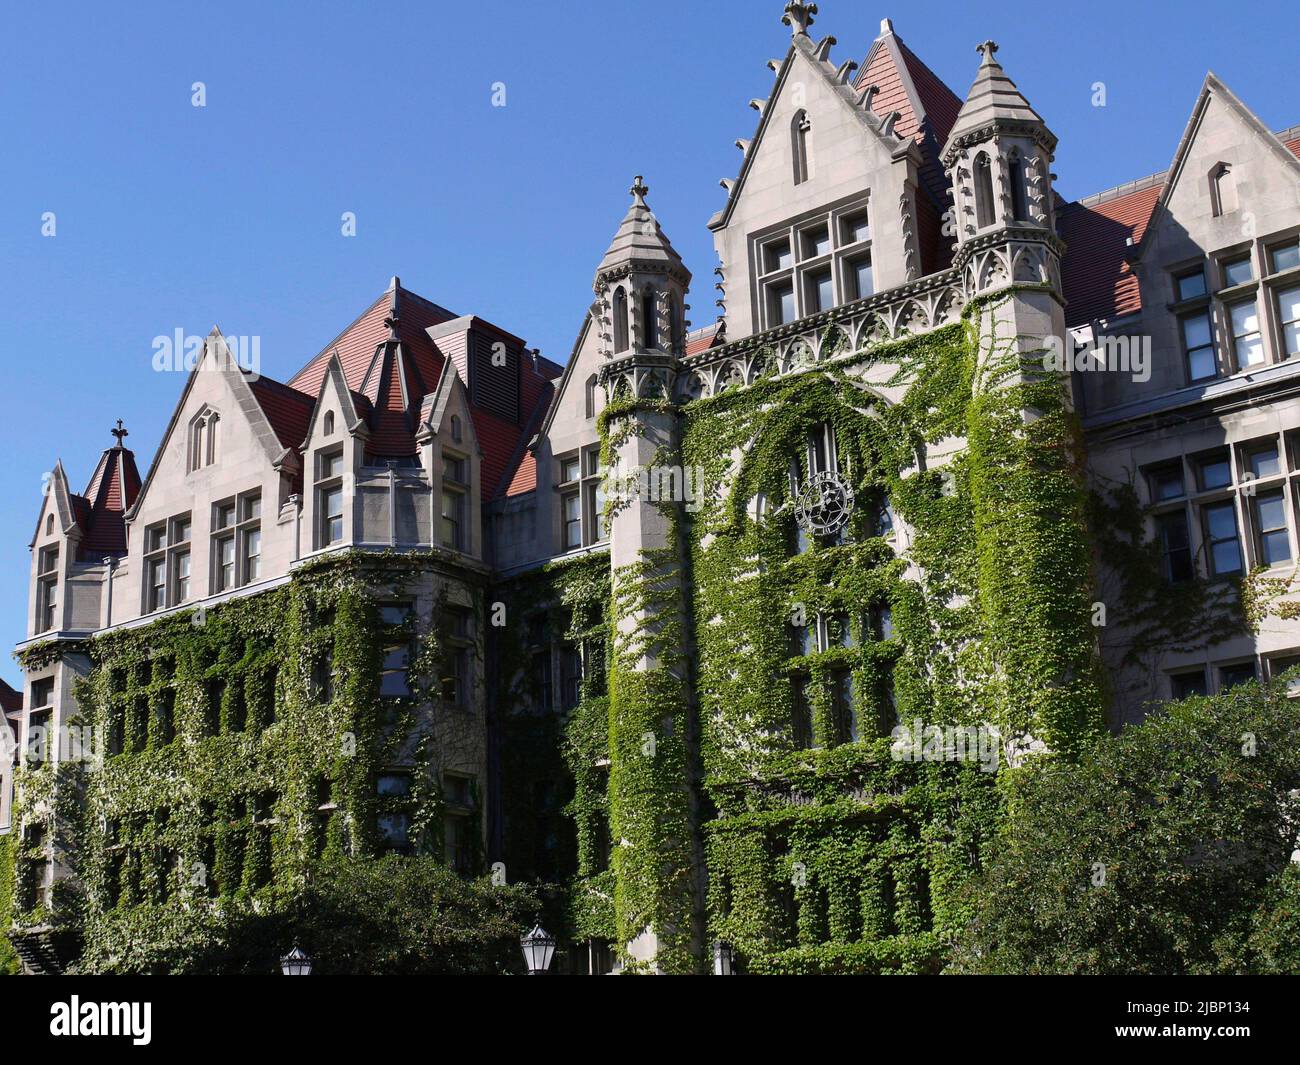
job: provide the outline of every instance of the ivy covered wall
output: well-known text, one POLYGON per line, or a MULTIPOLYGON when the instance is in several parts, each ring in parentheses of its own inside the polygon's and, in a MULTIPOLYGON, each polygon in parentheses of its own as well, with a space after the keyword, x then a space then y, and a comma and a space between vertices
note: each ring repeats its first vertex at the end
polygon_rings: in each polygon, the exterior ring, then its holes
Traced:
POLYGON ((453 584, 429 557, 347 554, 304 568, 284 587, 201 612, 189 612, 96 639, 84 647, 92 666, 75 693, 80 718, 106 741, 100 762, 34 766, 19 775, 23 822, 31 853, 18 852, 16 925, 72 924, 83 946, 78 966, 86 971, 149 971, 212 950, 243 917, 289 907, 311 869, 351 857, 376 857, 393 846, 443 856, 441 770, 482 771, 482 719, 441 704, 447 667, 440 608, 453 584), (35 887, 51 840, 59 856, 65 895, 49 907, 35 887), (406 694, 384 693, 384 665, 395 648, 407 682, 406 694), (378 788, 382 772, 402 769, 410 787, 378 788))
MULTIPOLYGON (((1102 694, 1089 612, 1093 583, 1079 436, 1060 378, 1042 373, 1040 355, 997 340, 988 318, 997 308, 973 306, 962 324, 848 357, 828 334, 817 367, 692 402, 680 410, 680 447, 657 430, 673 406, 663 398, 617 394, 600 418, 606 464, 635 436, 663 439, 650 464, 698 469, 707 492, 698 508, 651 502, 678 541, 611 570, 603 555, 540 571, 531 578, 552 601, 584 604, 570 640, 600 618, 609 639, 608 698, 588 694, 564 718, 578 842, 570 933, 626 944, 648 925, 680 931, 690 922, 689 889, 668 891, 669 881, 689 876, 692 841, 703 850, 707 938, 729 941, 752 972, 929 971, 941 966, 947 944, 969 914, 965 889, 1006 816, 1008 775, 972 761, 899 761, 889 735, 896 722, 996 728, 1001 766, 1011 738, 1069 756, 1103 731, 1102 694), (792 496, 810 478, 808 436, 823 425, 833 429, 839 472, 851 485, 857 505, 845 535, 800 543, 792 496), (646 671, 635 666, 648 640, 669 650, 665 668, 646 671), (596 608, 609 580, 606 613, 596 608)), ((681 938, 656 958, 660 971, 698 971, 704 963, 702 943, 686 957, 681 938)))

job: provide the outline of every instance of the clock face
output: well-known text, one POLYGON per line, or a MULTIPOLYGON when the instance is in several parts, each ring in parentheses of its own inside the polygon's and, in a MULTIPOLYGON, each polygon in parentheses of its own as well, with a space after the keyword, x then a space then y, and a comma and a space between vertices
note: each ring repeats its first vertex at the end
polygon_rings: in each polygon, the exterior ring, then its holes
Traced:
POLYGON ((851 486, 834 473, 824 472, 815 474, 798 496, 795 509, 796 520, 807 532, 820 536, 831 535, 841 530, 849 522, 854 502, 854 496, 851 486))

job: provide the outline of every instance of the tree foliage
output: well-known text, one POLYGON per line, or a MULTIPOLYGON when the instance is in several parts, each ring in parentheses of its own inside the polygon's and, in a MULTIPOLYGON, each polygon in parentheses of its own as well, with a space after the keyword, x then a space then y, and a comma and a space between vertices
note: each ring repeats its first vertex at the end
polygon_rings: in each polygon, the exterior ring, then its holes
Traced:
POLYGON ((1300 705, 1286 697, 1285 685, 1263 686, 1251 683, 1216 696, 1176 703, 1085 752, 1076 765, 1049 759, 1026 767, 1016 785, 1014 814, 983 877, 974 885, 976 917, 953 965, 957 971, 993 973, 1184 974, 1300 971, 1300 878, 1292 861, 1300 820, 1300 705))

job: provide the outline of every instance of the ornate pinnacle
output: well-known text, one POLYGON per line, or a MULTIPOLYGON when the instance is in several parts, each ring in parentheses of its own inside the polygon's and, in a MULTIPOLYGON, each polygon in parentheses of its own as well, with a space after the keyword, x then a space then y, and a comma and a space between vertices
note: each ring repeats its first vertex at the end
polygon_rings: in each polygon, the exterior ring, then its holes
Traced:
POLYGON ((642 175, 637 175, 634 180, 629 192, 634 198, 634 204, 638 206, 647 206, 644 198, 650 190, 645 186, 642 175))
POLYGON ((995 63, 994 54, 999 47, 993 40, 986 40, 977 46, 977 51, 983 55, 982 65, 991 65, 995 63))
POLYGON ((118 418, 116 428, 110 430, 111 434, 116 438, 118 447, 123 446, 123 440, 129 433, 123 426, 123 421, 118 418))
POLYGON ((785 6, 782 23, 791 27, 792 31, 792 36, 807 35, 808 28, 814 21, 813 16, 818 12, 817 3, 803 3, 798 0, 789 0, 785 6))

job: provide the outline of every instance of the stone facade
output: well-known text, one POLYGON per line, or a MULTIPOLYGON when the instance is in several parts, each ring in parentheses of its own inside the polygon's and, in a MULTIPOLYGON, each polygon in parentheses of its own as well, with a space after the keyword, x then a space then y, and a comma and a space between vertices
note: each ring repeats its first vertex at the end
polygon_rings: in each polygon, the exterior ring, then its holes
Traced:
MULTIPOLYGON (((519 579, 557 562, 599 555, 616 578, 650 559, 678 559, 663 571, 667 597, 611 619, 613 641, 646 684, 665 671, 684 686, 681 705, 662 708, 682 746, 680 816, 696 837, 704 830, 693 746, 699 706, 689 686, 692 645, 638 641, 639 632, 688 632, 693 593, 680 528, 693 509, 681 498, 607 507, 607 465, 628 476, 678 454, 693 403, 768 381, 830 371, 866 349, 960 324, 978 304, 984 337, 1030 354, 1063 346, 1149 354, 1148 373, 1094 371, 1094 362, 1066 360, 1067 401, 1082 424, 1089 473, 1098 485, 1132 485, 1170 582, 1231 576, 1265 565, 1287 601, 1300 539, 1300 407, 1294 391, 1300 374, 1300 143, 1275 135, 1210 74, 1168 174, 1066 206, 1052 188, 1055 135, 1008 78, 988 41, 964 102, 942 86, 884 23, 859 76, 809 33, 817 5, 786 4, 791 39, 768 99, 753 101, 759 123, 710 227, 720 262, 710 296, 721 310, 714 325, 690 329, 690 275, 653 214, 638 176, 628 212, 595 272, 593 298, 561 377, 499 327, 409 299, 441 367, 436 383, 422 378, 395 278, 368 358, 357 362, 345 334, 287 386, 259 380, 235 363, 218 332, 209 337, 143 483, 120 438, 86 493, 75 496, 60 464, 43 501, 33 544, 29 627, 19 651, 64 645, 66 653, 27 656, 25 722, 56 734, 77 716, 74 683, 91 669, 85 641, 284 586, 305 566, 339 552, 427 556, 429 571, 407 594, 430 625, 447 603, 469 614, 471 742, 439 762, 439 769, 487 785, 480 838, 487 861, 499 860, 510 807, 500 778, 502 721, 514 712, 489 617, 519 579), (609 404, 630 402, 614 420, 600 417, 609 404), (119 520, 121 544, 103 531, 119 520)), ((1098 635, 1110 682, 1109 725, 1141 720, 1152 701, 1274 675, 1300 655, 1300 627, 1275 605, 1262 624, 1205 642, 1154 639, 1118 611, 1098 635)), ((697 841, 687 843, 679 922, 669 898, 615 946, 629 963, 655 967, 666 949, 705 959, 708 868, 697 841)), ((546 712, 569 709, 570 649, 553 639, 530 661, 546 712)), ((610 717, 610 801, 625 806, 636 775, 624 771, 617 692, 610 717)), ((918 469, 939 470, 968 448, 964 436, 948 436, 917 454, 918 469)), ((892 403, 904 395, 890 365, 849 371, 892 403)), ((898 520, 889 541, 906 562, 914 530, 898 520)), ((1103 556, 1097 559, 1098 602, 1118 576, 1103 556)), ((615 846, 666 846, 662 840, 617 837, 615 846)), ((47 896, 62 867, 53 859, 40 887, 47 896)))

